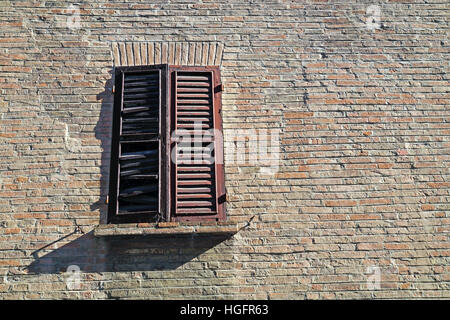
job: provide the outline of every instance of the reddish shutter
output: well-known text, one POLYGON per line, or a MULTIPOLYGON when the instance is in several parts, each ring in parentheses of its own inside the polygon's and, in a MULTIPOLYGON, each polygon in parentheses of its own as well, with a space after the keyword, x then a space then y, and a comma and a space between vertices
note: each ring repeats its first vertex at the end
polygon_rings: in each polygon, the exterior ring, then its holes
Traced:
POLYGON ((171 103, 171 132, 182 130, 190 135, 191 140, 190 149, 191 153, 183 153, 183 147, 189 145, 179 139, 171 144, 172 158, 171 165, 171 220, 176 221, 201 220, 225 220, 225 195, 223 161, 223 144, 221 112, 221 91, 220 73, 218 67, 176 67, 170 67, 171 83, 171 103), (208 159, 195 157, 203 153, 212 158, 208 159), (194 157, 192 151, 198 152, 194 157), (215 133, 210 129, 217 129, 215 133), (198 139, 199 134, 202 138, 198 139))
POLYGON ((165 152, 165 114, 167 79, 167 65, 162 65, 154 66, 116 68, 115 79, 115 91, 113 125, 113 136, 111 150, 111 163, 108 222, 125 222, 154 221, 161 218, 164 213, 166 190, 162 190, 164 186, 166 164, 162 156, 165 152))

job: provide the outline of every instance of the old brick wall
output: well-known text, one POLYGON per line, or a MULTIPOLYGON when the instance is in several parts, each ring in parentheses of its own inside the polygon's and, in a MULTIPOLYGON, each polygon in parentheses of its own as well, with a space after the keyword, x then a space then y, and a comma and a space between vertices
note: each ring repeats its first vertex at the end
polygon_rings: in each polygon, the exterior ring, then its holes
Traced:
POLYGON ((450 298, 449 185, 449 5, 447 0, 339 1, 330 0, 178 1, 100 0, 78 1, 79 19, 69 0, 2 0, 0 10, 0 299, 64 298, 258 298, 262 299, 347 298, 450 298), (219 43, 223 46, 222 75, 224 86, 223 111, 229 220, 250 223, 231 238, 210 237, 114 239, 94 238, 92 229, 105 219, 111 126, 113 49, 115 42, 219 43), (238 129, 279 129, 279 168, 270 174, 261 174, 258 163, 234 161, 232 134, 238 129), (78 277, 77 287, 67 286, 71 277, 78 277), (78 266, 80 273, 70 274, 72 265, 78 266))

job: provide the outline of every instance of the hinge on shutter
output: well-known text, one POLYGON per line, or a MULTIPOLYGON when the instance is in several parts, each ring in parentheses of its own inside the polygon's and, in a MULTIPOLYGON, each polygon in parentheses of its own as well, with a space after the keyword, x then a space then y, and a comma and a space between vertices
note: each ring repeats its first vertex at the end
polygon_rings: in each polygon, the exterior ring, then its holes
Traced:
POLYGON ((220 92, 221 92, 225 89, 224 88, 223 84, 220 84, 216 86, 214 90, 215 93, 220 92))
POLYGON ((227 198, 226 200, 226 194, 222 194, 224 195, 219 196, 218 201, 219 204, 226 202, 227 198))

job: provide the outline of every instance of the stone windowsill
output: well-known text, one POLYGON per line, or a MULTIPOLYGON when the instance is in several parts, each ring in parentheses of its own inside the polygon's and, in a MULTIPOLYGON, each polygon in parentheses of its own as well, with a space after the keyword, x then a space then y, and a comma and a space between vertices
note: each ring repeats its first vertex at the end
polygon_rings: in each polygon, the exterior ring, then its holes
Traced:
POLYGON ((129 236, 162 235, 179 235, 202 234, 227 234, 231 235, 237 233, 241 226, 235 222, 161 222, 159 223, 136 223, 98 225, 94 230, 94 235, 98 237, 117 236, 129 236))

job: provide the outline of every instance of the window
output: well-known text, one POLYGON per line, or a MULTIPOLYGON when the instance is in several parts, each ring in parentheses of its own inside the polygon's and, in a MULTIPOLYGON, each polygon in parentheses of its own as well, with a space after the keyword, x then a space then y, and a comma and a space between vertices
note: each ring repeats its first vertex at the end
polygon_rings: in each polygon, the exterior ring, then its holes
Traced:
POLYGON ((152 66, 118 67, 115 71, 115 82, 113 128, 111 154, 108 217, 108 223, 221 220, 225 220, 225 196, 223 158, 223 145, 221 111, 221 91, 220 72, 218 67, 194 67, 159 65, 152 66))

